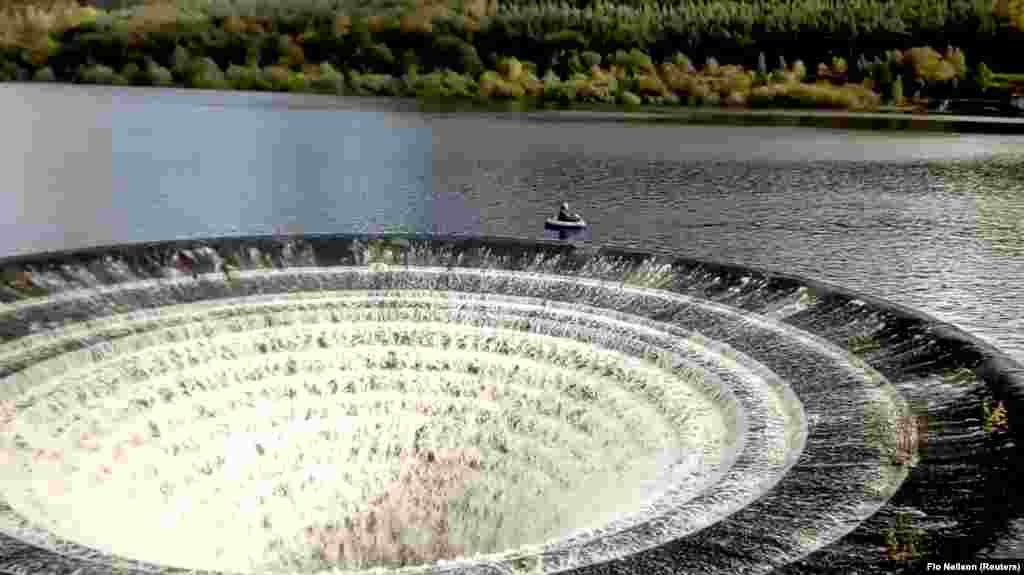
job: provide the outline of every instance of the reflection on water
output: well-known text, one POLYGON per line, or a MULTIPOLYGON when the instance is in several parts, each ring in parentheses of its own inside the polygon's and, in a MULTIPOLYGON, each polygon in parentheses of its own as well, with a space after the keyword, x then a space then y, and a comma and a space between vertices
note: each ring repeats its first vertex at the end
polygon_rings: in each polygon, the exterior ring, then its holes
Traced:
POLYGON ((423 192, 424 182, 429 179, 431 154, 429 132, 416 126, 396 125, 388 116, 310 111, 292 114, 273 114, 263 110, 227 109, 188 110, 154 119, 147 112, 149 104, 132 102, 128 107, 133 113, 113 117, 114 171, 122 177, 115 191, 129 200, 119 207, 139 235, 170 237, 184 230, 179 218, 168 219, 156 230, 150 218, 137 218, 143 212, 179 214, 196 222, 184 228, 231 229, 246 230, 253 226, 302 223, 306 228, 339 229, 359 221, 372 231, 390 225, 422 227, 431 220, 429 200, 423 192), (139 195, 136 190, 153 190, 139 195))
POLYGON ((937 170, 953 190, 961 193, 973 201, 976 233, 987 242, 994 253, 1001 256, 1024 257, 1024 160, 1013 156, 982 162, 965 162, 940 166, 937 170))
POLYGON ((5 136, 0 155, 0 236, 5 254, 114 242, 239 233, 397 231, 558 237, 542 225, 565 200, 591 224, 581 240, 663 250, 792 271, 880 295, 950 320, 1024 359, 1024 238, 1023 137, 1007 136, 850 132, 801 128, 647 124, 631 126, 611 121, 518 120, 496 114, 466 115, 415 112, 404 103, 259 94, 230 94, 28 85, 0 85, 5 136))

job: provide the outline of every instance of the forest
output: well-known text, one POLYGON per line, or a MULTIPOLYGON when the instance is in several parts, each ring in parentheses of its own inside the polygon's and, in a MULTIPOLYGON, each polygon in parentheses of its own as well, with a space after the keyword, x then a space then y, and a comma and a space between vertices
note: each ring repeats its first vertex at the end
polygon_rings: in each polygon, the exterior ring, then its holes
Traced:
POLYGON ((0 17, 0 81, 32 81, 278 91, 477 100, 519 100, 541 106, 569 106, 580 103, 851 109, 861 111, 955 96, 994 97, 1018 88, 1024 67, 1024 0, 685 0, 669 4, 644 0, 541 2, 517 0, 389 0, 354 2, 343 0, 165 0, 143 3, 108 0, 100 7, 63 0, 13 0, 0 17))

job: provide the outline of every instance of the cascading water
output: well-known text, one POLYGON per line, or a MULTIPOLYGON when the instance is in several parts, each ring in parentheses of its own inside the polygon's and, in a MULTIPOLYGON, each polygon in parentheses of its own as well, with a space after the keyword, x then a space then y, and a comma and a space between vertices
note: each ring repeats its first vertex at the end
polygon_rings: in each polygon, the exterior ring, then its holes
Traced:
MULTIPOLYGON (((922 510, 911 469, 930 471, 924 445, 952 445, 943 434, 918 423, 953 418, 951 406, 926 399, 956 374, 960 392, 987 402, 986 383, 1019 383, 1018 367, 947 327, 882 302, 844 295, 814 282, 645 254, 582 250, 556 244, 464 239, 307 237, 287 239, 230 239, 100 249, 6 261, 0 308, 0 570, 11 572, 166 572, 301 573, 378 568, 415 572, 507 573, 806 572, 843 561, 864 567, 923 550, 885 526, 891 518, 939 518, 943 511, 968 524, 970 494, 939 510, 922 510)), ((1005 420, 982 440, 1008 466, 1019 461, 1005 420)), ((998 407, 1016 419, 1014 389, 998 407)), ((943 535, 920 520, 910 531, 943 535)))

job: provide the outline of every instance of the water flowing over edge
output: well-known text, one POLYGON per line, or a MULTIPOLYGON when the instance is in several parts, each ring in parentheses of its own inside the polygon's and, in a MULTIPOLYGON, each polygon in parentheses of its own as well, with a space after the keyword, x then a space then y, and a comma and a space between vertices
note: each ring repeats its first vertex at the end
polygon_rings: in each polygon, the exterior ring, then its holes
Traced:
MULTIPOLYGON (((1002 492, 999 475, 1014 472, 1020 463, 1015 441, 1022 389, 1021 367, 987 345, 953 327, 906 308, 829 285, 783 274, 634 251, 581 248, 553 242, 532 242, 503 238, 306 236, 301 238, 234 238, 122 246, 11 258, 0 263, 8 281, 0 285, 1 308, 7 320, 0 323, 0 338, 9 342, 42 328, 32 314, 37 297, 67 290, 67 294, 46 298, 57 307, 43 318, 57 324, 84 312, 81 305, 61 306, 62 298, 79 298, 85 289, 96 306, 85 306, 84 317, 115 313, 128 302, 103 301, 122 282, 156 278, 172 301, 191 302, 229 295, 211 279, 219 275, 218 264, 228 258, 263 278, 244 291, 251 295, 287 289, 288 268, 366 266, 381 278, 403 266, 498 269, 569 276, 580 286, 599 280, 631 288, 630 306, 646 299, 642 292, 674 292, 701 304, 694 308, 736 317, 734 322, 688 317, 702 336, 741 350, 772 351, 757 329, 735 329, 766 319, 796 328, 802 347, 757 359, 782 376, 812 382, 817 374, 793 360, 805 348, 841 348, 859 355, 865 369, 881 373, 910 403, 910 413, 893 437, 915 436, 916 455, 907 459, 894 452, 900 469, 909 468, 909 477, 861 522, 848 522, 833 514, 835 500, 823 496, 837 479, 825 465, 802 456, 767 496, 693 535, 597 564, 573 565, 558 553, 519 557, 511 562, 436 567, 441 570, 469 568, 470 572, 545 571, 647 573, 693 569, 711 572, 828 572, 840 565, 878 569, 891 561, 940 556, 959 544, 978 549, 999 529, 990 518, 1020 516, 1021 503, 1012 497, 996 510, 991 508, 992 495, 1002 492), (992 402, 1004 402, 1010 427, 989 432, 968 421, 992 402), (198 280, 178 278, 170 261, 181 249, 190 249, 200 275, 198 280), (817 527, 788 532, 793 515, 815 516, 817 527), (942 486, 952 480, 972 488, 950 491, 942 486), (66 266, 56 275, 45 270, 57 263, 66 266), (61 277, 44 286, 46 277, 61 277)), ((5 537, 0 540, 0 569, 13 573, 72 572, 112 572, 113 565, 70 560, 5 537)), ((839 413, 813 414, 809 442, 836 435, 849 425, 839 413)), ((796 388, 809 411, 816 411, 812 388, 796 388)), ((666 312, 653 306, 652 315, 666 312)))

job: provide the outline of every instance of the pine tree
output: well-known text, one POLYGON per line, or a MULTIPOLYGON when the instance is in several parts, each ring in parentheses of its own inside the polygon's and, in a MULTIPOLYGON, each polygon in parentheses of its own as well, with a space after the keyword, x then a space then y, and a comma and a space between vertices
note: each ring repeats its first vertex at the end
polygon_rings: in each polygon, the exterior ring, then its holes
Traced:
POLYGON ((893 87, 893 100, 895 105, 900 106, 904 104, 905 100, 903 92, 903 81, 901 75, 897 75, 893 87))

